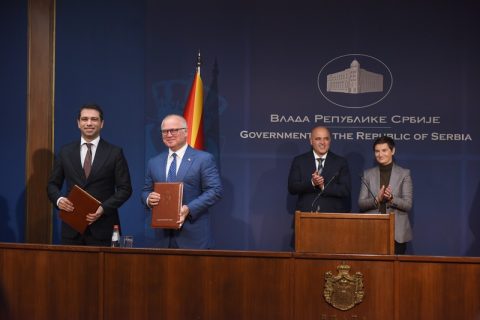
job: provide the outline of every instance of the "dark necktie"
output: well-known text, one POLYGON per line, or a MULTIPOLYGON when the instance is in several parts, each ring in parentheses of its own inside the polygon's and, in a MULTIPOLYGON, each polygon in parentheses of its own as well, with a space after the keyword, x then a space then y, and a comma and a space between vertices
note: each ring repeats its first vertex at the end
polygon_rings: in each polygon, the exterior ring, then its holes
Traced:
POLYGON ((318 164, 317 171, 319 175, 321 175, 323 168, 323 164, 324 158, 317 158, 318 164))
POLYGON ((170 165, 168 172, 167 178, 167 182, 171 182, 176 180, 176 153, 174 153, 172 154, 173 160, 170 165))
POLYGON ((91 171, 92 163, 92 153, 91 146, 92 148, 92 143, 85 143, 85 146, 86 144, 88 150, 87 151, 84 161, 84 167, 83 167, 85 174, 85 175, 88 179, 88 177, 91 171))

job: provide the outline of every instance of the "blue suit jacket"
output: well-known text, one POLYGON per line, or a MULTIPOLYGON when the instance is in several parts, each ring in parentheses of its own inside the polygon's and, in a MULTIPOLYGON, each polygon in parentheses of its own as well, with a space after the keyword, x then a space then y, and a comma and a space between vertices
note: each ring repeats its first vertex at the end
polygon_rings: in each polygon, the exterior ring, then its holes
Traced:
MULTIPOLYGON (((185 222, 180 230, 175 230, 173 233, 179 248, 204 249, 211 248, 214 243, 211 230, 211 223, 208 209, 220 199, 222 195, 222 187, 217 167, 213 156, 209 153, 194 149, 188 146, 177 173, 177 182, 183 182, 183 203, 189 207, 190 212, 185 222)), ((146 174, 144 187, 142 191, 142 200, 145 205, 148 196, 153 190, 154 182, 166 182, 166 171, 168 151, 166 151, 149 160, 146 174)), ((160 245, 167 248, 169 239, 171 234, 170 230, 163 230, 160 245)))
POLYGON ((318 187, 314 187, 311 182, 311 175, 316 169, 317 164, 312 151, 310 151, 294 158, 290 170, 288 181, 288 188, 290 193, 299 196, 296 205, 296 210, 305 212, 316 211, 318 206, 320 212, 350 212, 351 206, 351 182, 348 164, 345 158, 339 156, 330 151, 328 152, 322 172, 326 185, 330 180, 330 184, 326 186, 321 196, 315 201, 321 191, 318 187), (315 200, 314 208, 312 208, 312 204, 315 200))

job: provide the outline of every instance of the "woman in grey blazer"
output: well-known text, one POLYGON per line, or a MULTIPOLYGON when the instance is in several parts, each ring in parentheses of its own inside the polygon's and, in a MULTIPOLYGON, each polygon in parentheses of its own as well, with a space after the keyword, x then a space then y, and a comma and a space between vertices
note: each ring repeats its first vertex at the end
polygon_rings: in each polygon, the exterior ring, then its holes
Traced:
POLYGON ((373 147, 376 161, 378 165, 364 171, 358 202, 361 211, 367 213, 382 213, 393 212, 395 215, 395 254, 404 254, 406 250, 406 245, 412 238, 412 232, 408 215, 412 207, 413 197, 413 190, 412 181, 409 170, 396 165, 393 159, 395 152, 395 144, 393 139, 386 136, 375 139, 373 147))

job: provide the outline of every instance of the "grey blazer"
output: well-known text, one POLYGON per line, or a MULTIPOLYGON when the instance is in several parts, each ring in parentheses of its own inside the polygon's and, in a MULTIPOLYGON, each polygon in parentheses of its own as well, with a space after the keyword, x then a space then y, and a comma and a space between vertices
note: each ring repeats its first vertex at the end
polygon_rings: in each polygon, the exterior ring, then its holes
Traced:
MULTIPOLYGON (((395 240, 400 243, 409 242, 412 238, 412 231, 408 215, 412 207, 413 197, 413 187, 409 169, 406 169, 394 164, 392 170, 389 184, 391 185, 393 193, 393 202, 388 206, 387 211, 395 213, 395 240)), ((360 190, 359 198, 358 202, 360 211, 367 213, 377 213, 378 209, 372 196, 369 192, 366 186, 362 183, 360 190)), ((363 177, 366 183, 375 197, 380 189, 380 171, 378 166, 364 171, 363 177)))

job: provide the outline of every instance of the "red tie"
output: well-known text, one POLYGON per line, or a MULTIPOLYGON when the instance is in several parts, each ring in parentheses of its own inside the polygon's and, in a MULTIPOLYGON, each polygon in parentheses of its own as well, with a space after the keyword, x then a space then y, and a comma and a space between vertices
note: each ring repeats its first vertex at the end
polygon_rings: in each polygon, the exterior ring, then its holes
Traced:
POLYGON ((83 167, 85 174, 85 175, 88 179, 88 177, 91 171, 92 163, 92 151, 91 149, 92 143, 85 143, 88 149, 84 160, 84 167, 83 167))

